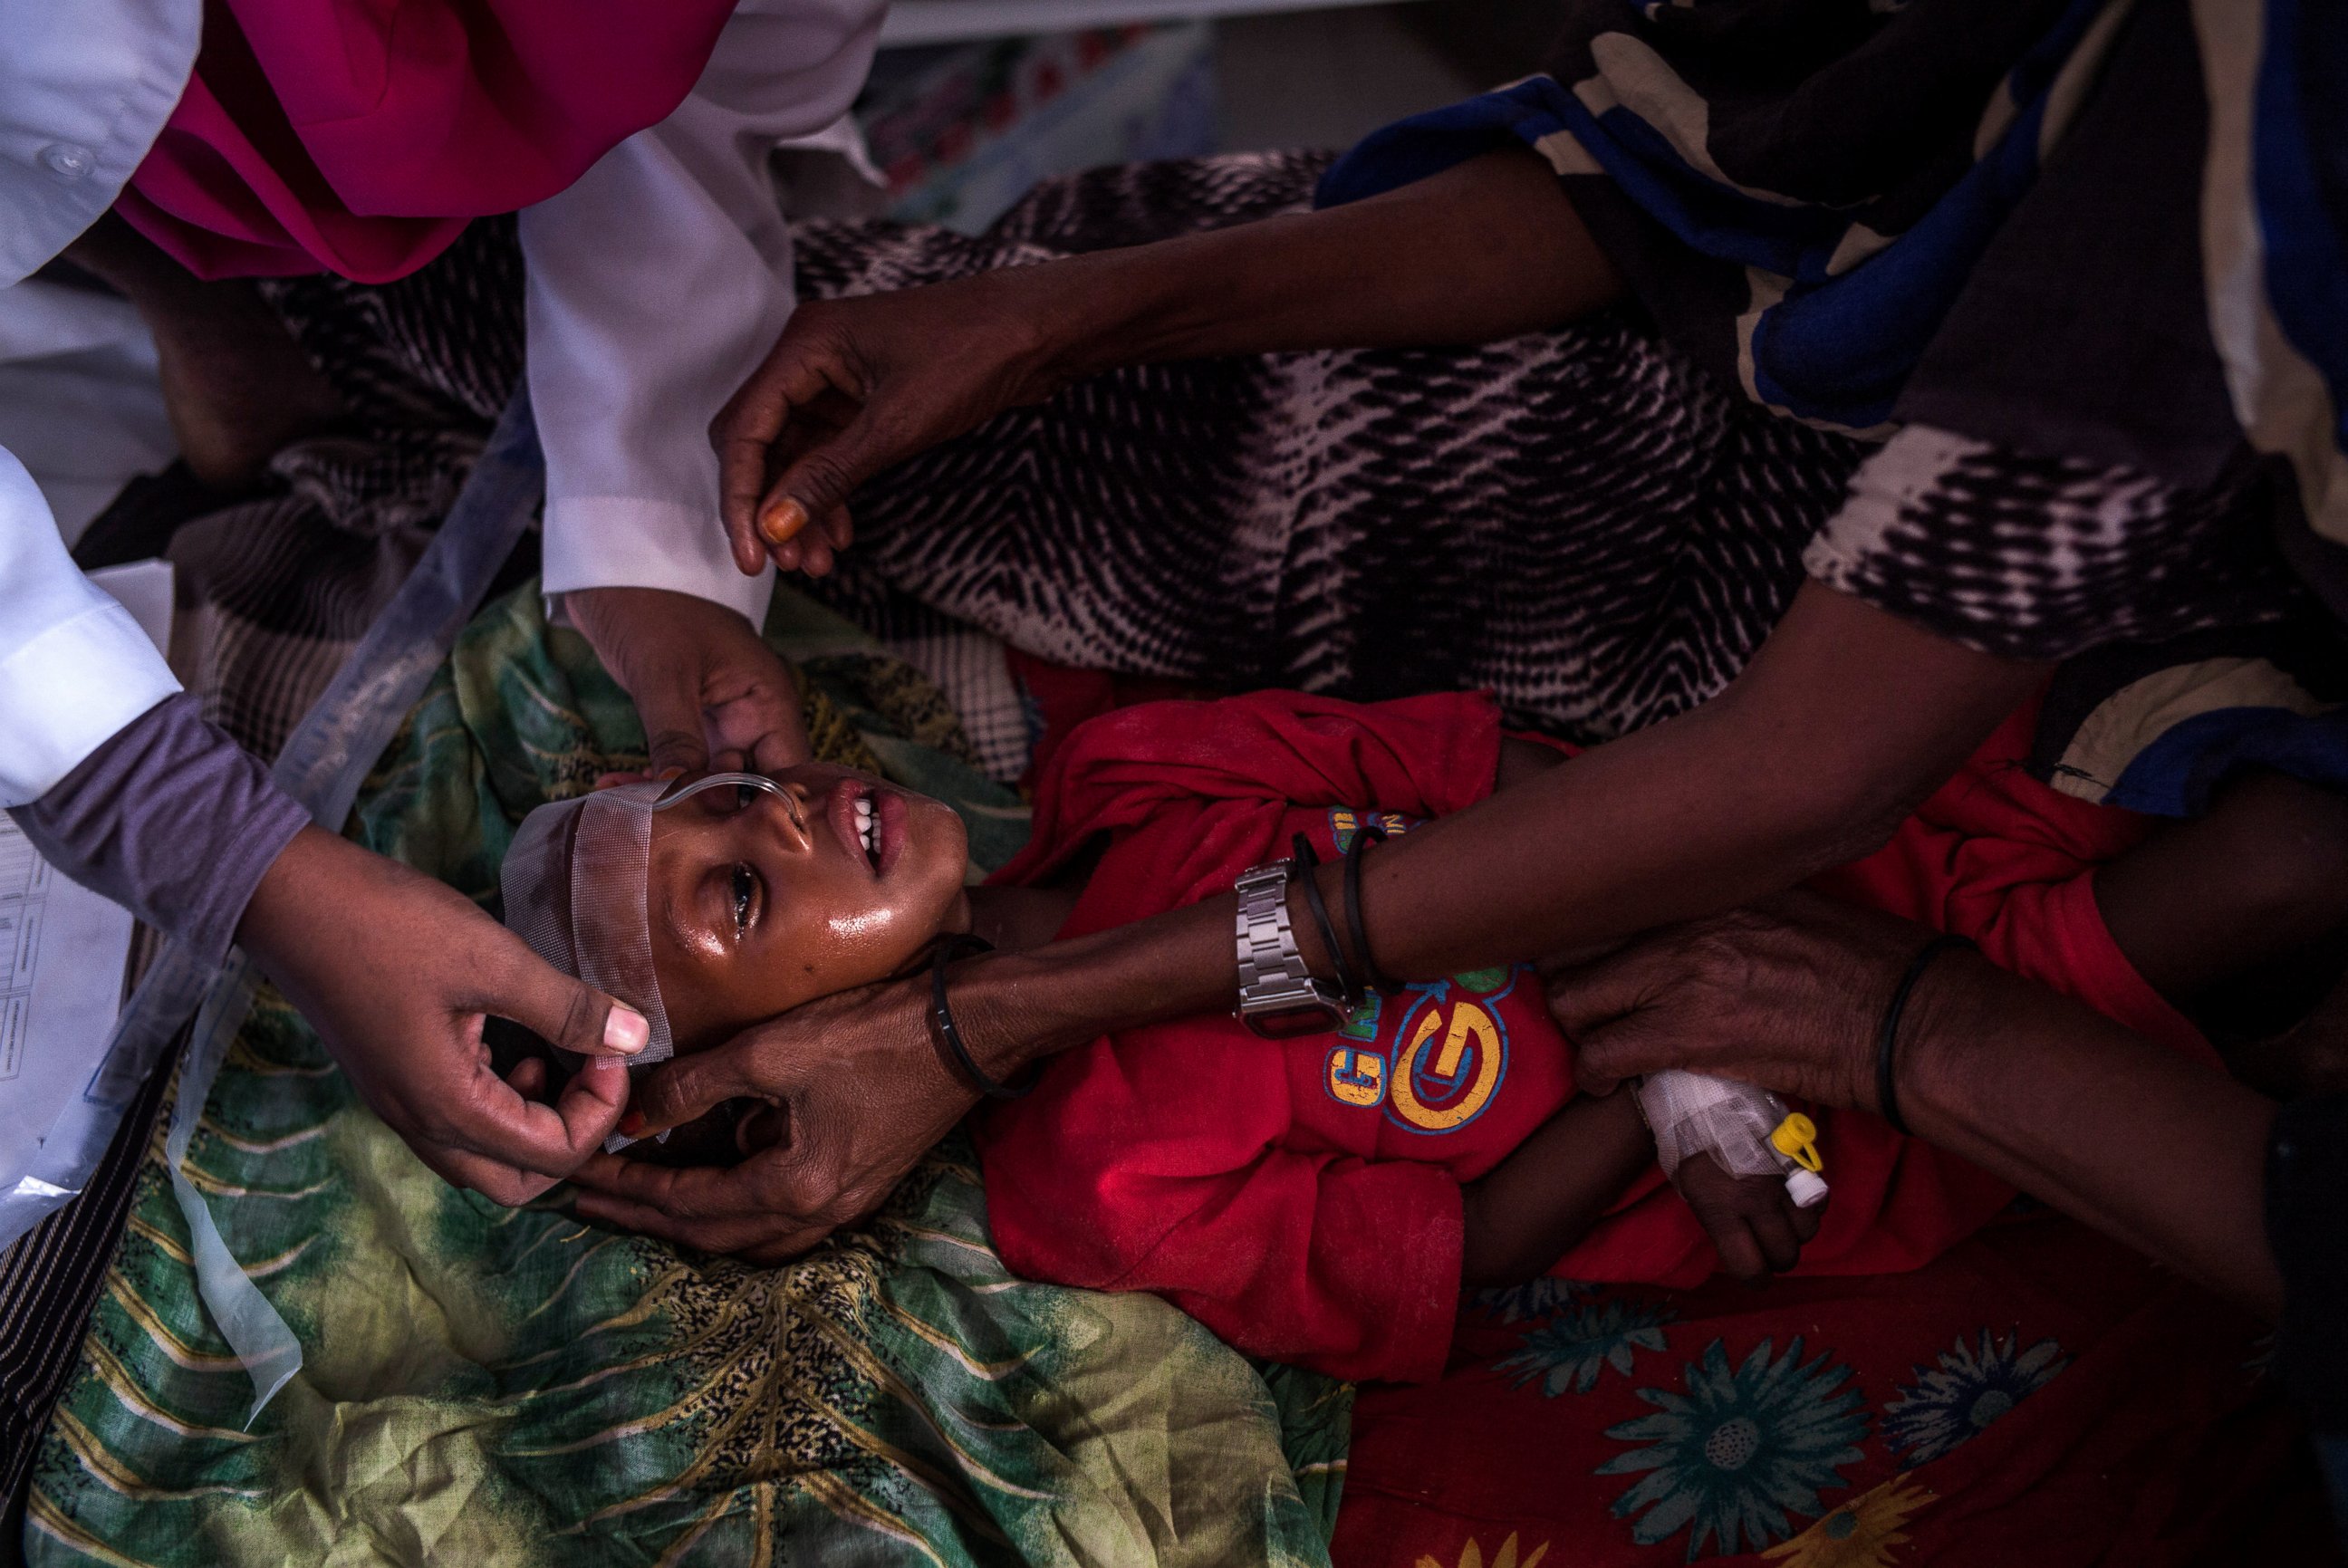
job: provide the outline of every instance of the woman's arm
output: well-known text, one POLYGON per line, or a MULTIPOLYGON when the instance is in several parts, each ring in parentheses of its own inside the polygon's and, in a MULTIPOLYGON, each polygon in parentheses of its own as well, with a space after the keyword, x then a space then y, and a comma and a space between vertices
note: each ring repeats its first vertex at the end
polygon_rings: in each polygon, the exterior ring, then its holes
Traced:
MULTIPOLYGON (((1948 776, 2041 677, 2038 669, 1965 651, 1846 596, 1812 585, 1730 690, 1695 712, 1606 746, 1372 851, 1365 867, 1364 919, 1380 965, 1407 980, 1540 957, 1746 903, 1877 848, 1907 810, 1948 776)), ((629 1129, 675 1126, 729 1097, 761 1097, 791 1109, 790 1150, 725 1171, 675 1171, 623 1161, 597 1162, 582 1178, 617 1202, 593 1212, 710 1250, 788 1251, 868 1212, 975 1099, 942 1062, 927 1034, 928 985, 920 980, 823 1000, 747 1032, 727 1046, 664 1065, 638 1088, 629 1129)), ((966 962, 953 972, 952 1003, 963 1036, 993 1078, 1008 1081, 1038 1059, 1123 1028, 1231 1006, 1236 982, 1232 901, 1226 895, 1110 932, 966 962)), ((1299 944, 1319 974, 1334 972, 1300 909, 1299 944)), ((1342 900, 1341 866, 1321 868, 1324 896, 1342 900)))
MULTIPOLYGON (((2263 1161, 2275 1105, 2222 1075, 2136 1036, 2083 1006, 1963 952, 1941 956, 1920 982, 1903 1020, 1896 1059, 1899 1103, 1917 1135, 2271 1316, 2282 1289, 2262 1222, 2263 1161)), ((1903 971, 1931 934, 1908 922, 1808 893, 1792 893, 1765 905, 1664 930, 1550 984, 1551 1010, 1579 1047, 1578 1071, 1591 1084, 1673 1067, 1737 1078, 1826 1105, 1875 1109, 1875 1032, 1903 971)))
MULTIPOLYGON (((1840 593, 1809 585, 1738 681, 1704 707, 1537 774, 1524 769, 1504 792, 1371 851, 1363 874, 1363 920, 1381 966, 1404 979, 1424 979, 1590 946, 1659 924, 1735 907, 1873 851, 2044 676, 2040 667, 1973 654, 1840 593)), ((1116 1029, 1231 1006, 1234 979, 1231 903, 1220 898, 1071 943, 971 965, 955 995, 966 1036, 1006 1071, 1116 1029)), ((1317 973, 1334 972, 1298 898, 1299 944, 1317 973)), ((1342 900, 1342 865, 1319 870, 1324 899, 1342 900)))
POLYGON ((1927 974, 1911 1006, 1920 1013, 1901 1049, 1900 1103, 1918 1136, 1968 1159, 2068 1213, 2273 1317, 2280 1308, 2282 1284, 2265 1237, 2261 1201, 2265 1152, 2276 1107, 2247 1088, 2137 1037, 2083 1006, 1998 969, 1974 954, 1944 958, 1945 972, 1927 974))
POLYGON ((1545 160, 1524 148, 1507 148, 1363 201, 995 274, 1021 285, 1045 330, 1049 352, 1039 367, 1056 383, 1125 364, 1321 348, 1479 343, 1557 325, 1619 298, 1623 283, 1581 222, 1545 160))
POLYGON ((1527 150, 1510 148, 1362 202, 884 294, 801 304, 762 365, 723 410, 710 431, 723 467, 723 511, 738 568, 828 569, 831 547, 846 541, 843 508, 865 478, 1011 407, 1040 401, 1076 378, 1127 363, 1311 348, 1482 342, 1558 325, 1617 298, 1622 284, 1576 215, 1545 161, 1527 150), (827 526, 801 539, 808 518, 827 526))

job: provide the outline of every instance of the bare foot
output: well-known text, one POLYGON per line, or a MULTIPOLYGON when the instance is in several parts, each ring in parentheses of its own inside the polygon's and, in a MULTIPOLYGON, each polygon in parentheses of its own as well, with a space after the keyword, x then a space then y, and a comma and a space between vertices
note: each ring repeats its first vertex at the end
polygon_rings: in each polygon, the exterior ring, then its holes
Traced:
POLYGON ((340 399, 263 302, 250 280, 199 281, 110 211, 66 251, 66 258, 103 279, 134 303, 154 335, 167 411, 189 468, 207 485, 232 490, 249 486, 279 450, 299 438, 333 425, 344 413, 340 399))

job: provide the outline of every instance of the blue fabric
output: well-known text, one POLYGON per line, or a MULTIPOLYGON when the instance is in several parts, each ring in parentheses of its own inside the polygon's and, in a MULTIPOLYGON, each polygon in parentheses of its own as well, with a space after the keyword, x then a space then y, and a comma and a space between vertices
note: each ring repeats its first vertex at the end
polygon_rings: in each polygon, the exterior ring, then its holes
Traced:
POLYGON ((1382 129, 1363 141, 1326 171, 1316 197, 1322 206, 1342 204, 1415 182, 1512 140, 1529 145, 1569 132, 1637 208, 1702 257, 1773 275, 1787 285, 1783 299, 1761 314, 1751 335, 1752 389, 1760 401, 1807 419, 1860 431, 1889 423, 1898 395, 2002 224, 2035 183, 2047 89, 2102 6, 2102 0, 2075 0, 2050 31, 2008 74, 2005 87, 2021 109, 1998 139, 1894 242, 1839 275, 1828 276, 1828 263, 1854 224, 1847 213, 1822 204, 1761 200, 1692 167, 1654 127, 1621 104, 1594 115, 1568 86, 1546 75, 1382 129))
POLYGON ((2266 0, 2264 44, 2255 88, 2252 128, 2252 186, 2264 245, 2267 300, 2281 332, 2333 389, 2334 444, 2348 448, 2348 252, 2336 220, 2341 214, 2325 201, 2327 175, 2336 183, 2343 153, 2337 128, 2316 120, 2326 98, 2336 113, 2340 94, 2348 93, 2348 41, 2336 23, 2309 15, 2302 0, 2266 0))
POLYGON ((2215 789, 2237 769, 2254 766, 2271 769, 2320 786, 2348 792, 2348 708, 2312 717, 2282 707, 2240 707, 2207 711, 2175 725, 2136 756, 2103 803, 2158 815, 2185 818, 2204 813, 2215 789))

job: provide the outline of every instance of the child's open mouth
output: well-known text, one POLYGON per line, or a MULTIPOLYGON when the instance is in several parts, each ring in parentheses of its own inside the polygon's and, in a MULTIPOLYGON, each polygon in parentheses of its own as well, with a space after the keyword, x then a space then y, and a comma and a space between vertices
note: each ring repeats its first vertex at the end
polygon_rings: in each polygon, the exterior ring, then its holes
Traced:
POLYGON ((842 844, 860 853, 875 875, 883 874, 892 864, 901 846, 904 801, 892 792, 881 790, 857 779, 844 780, 835 790, 829 804, 829 816, 842 844))

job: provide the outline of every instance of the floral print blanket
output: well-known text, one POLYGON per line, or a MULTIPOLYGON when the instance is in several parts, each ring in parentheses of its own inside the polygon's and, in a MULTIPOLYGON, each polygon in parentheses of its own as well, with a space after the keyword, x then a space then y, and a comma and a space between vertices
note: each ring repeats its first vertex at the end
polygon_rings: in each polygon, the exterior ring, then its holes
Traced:
POLYGON ((1782 1279, 1757 1289, 1724 1277, 1685 1293, 1550 1280, 1465 1300, 1446 1377, 1424 1388, 1365 1387, 1357 1395, 1349 1474, 1333 1554, 1340 1568, 1591 1568, 1702 1562, 1765 1568, 1999 1568, 2333 1562, 2322 1498, 2277 1393, 2262 1377, 2266 1344, 2256 1323, 2074 1222, 2041 1211, 2003 1220, 1922 1270, 1895 1277, 1782 1279))

